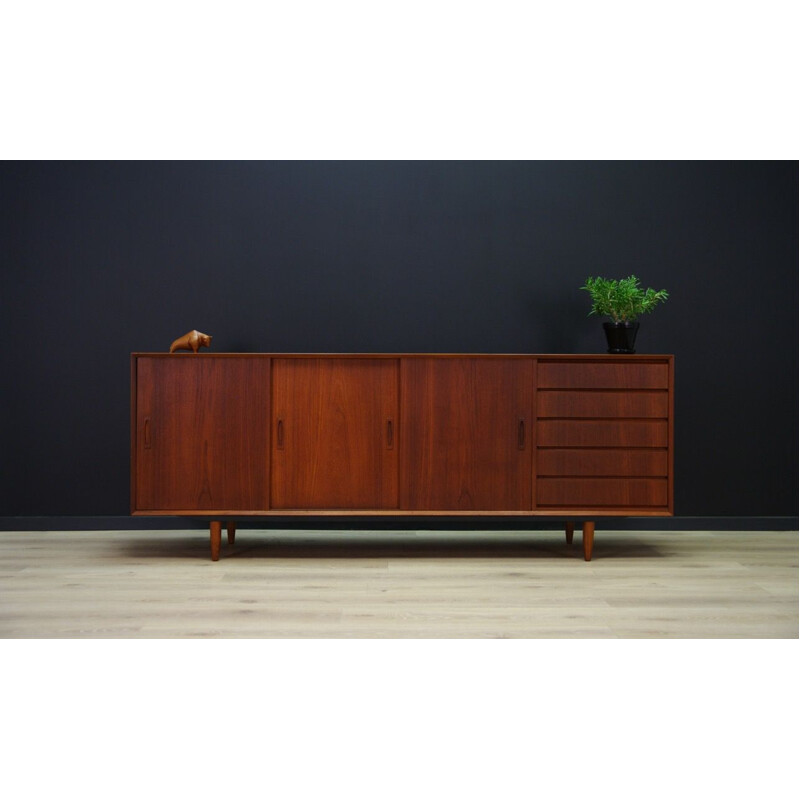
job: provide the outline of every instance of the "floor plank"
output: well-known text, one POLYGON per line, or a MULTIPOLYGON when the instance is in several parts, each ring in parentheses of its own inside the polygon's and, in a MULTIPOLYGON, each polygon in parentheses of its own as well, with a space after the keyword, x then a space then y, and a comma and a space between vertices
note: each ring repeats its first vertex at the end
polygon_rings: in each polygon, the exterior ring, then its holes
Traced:
POLYGON ((798 532, 597 532, 593 561, 584 563, 579 542, 567 548, 562 532, 270 531, 240 530, 234 547, 223 545, 220 562, 211 563, 207 535, 196 531, 103 531, 5 532, 0 535, 0 638, 798 638, 798 532))

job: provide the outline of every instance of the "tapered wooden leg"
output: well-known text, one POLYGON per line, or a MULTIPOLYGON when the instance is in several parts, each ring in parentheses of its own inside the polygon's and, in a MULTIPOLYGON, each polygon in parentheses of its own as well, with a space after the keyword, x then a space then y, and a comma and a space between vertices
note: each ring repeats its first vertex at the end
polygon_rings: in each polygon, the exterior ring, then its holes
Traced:
POLYGON ((566 541, 569 546, 571 546, 573 542, 574 528, 574 522, 569 521, 565 523, 566 541))
POLYGON ((219 561, 221 538, 221 521, 210 521, 210 533, 211 557, 212 561, 219 561))
POLYGON ((236 523, 232 521, 227 521, 227 536, 228 544, 232 546, 235 542, 236 523))
POLYGON ((589 520, 583 522, 582 528, 583 544, 584 557, 587 562, 591 560, 593 544, 595 524, 594 521, 587 521, 589 520))

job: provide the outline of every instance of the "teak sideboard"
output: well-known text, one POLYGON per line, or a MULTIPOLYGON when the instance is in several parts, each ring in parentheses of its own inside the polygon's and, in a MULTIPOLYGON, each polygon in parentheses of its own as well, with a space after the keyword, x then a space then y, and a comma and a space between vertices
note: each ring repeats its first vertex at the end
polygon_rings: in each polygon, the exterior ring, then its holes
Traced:
POLYGON ((504 516, 555 517, 564 520, 567 542, 571 544, 576 519, 582 522, 584 558, 591 560, 596 517, 668 516, 673 513, 673 407, 674 357, 665 355, 317 354, 193 354, 133 353, 132 357, 131 514, 209 517, 212 560, 219 559, 222 524, 226 523, 229 544, 234 542, 236 519, 265 516, 504 516))

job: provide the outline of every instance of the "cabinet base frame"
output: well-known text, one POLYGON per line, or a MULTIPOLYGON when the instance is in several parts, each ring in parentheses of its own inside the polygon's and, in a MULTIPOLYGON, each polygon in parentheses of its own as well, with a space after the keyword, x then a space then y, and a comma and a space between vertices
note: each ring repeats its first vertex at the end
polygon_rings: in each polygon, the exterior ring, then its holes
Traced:
MULTIPOLYGON (((210 539, 211 561, 218 561, 220 556, 222 520, 210 520, 210 539)), ((595 526, 595 521, 585 520, 582 524, 583 552, 585 561, 590 561, 592 556, 595 526)), ((229 519, 226 524, 228 545, 235 544, 236 522, 229 519)), ((572 547, 575 524, 572 520, 565 523, 566 541, 568 546, 572 547)))

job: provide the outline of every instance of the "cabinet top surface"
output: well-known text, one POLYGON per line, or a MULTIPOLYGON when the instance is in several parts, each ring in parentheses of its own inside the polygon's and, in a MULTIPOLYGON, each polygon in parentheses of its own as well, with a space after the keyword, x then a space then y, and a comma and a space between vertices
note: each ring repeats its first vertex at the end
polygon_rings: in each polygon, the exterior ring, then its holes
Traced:
POLYGON ((351 358, 520 358, 530 358, 559 360, 586 359, 623 362, 672 359, 674 356, 670 354, 554 354, 500 353, 356 353, 319 352, 313 353, 233 353, 204 351, 196 353, 186 352, 133 352, 131 357, 196 358, 223 357, 228 358, 351 358))

